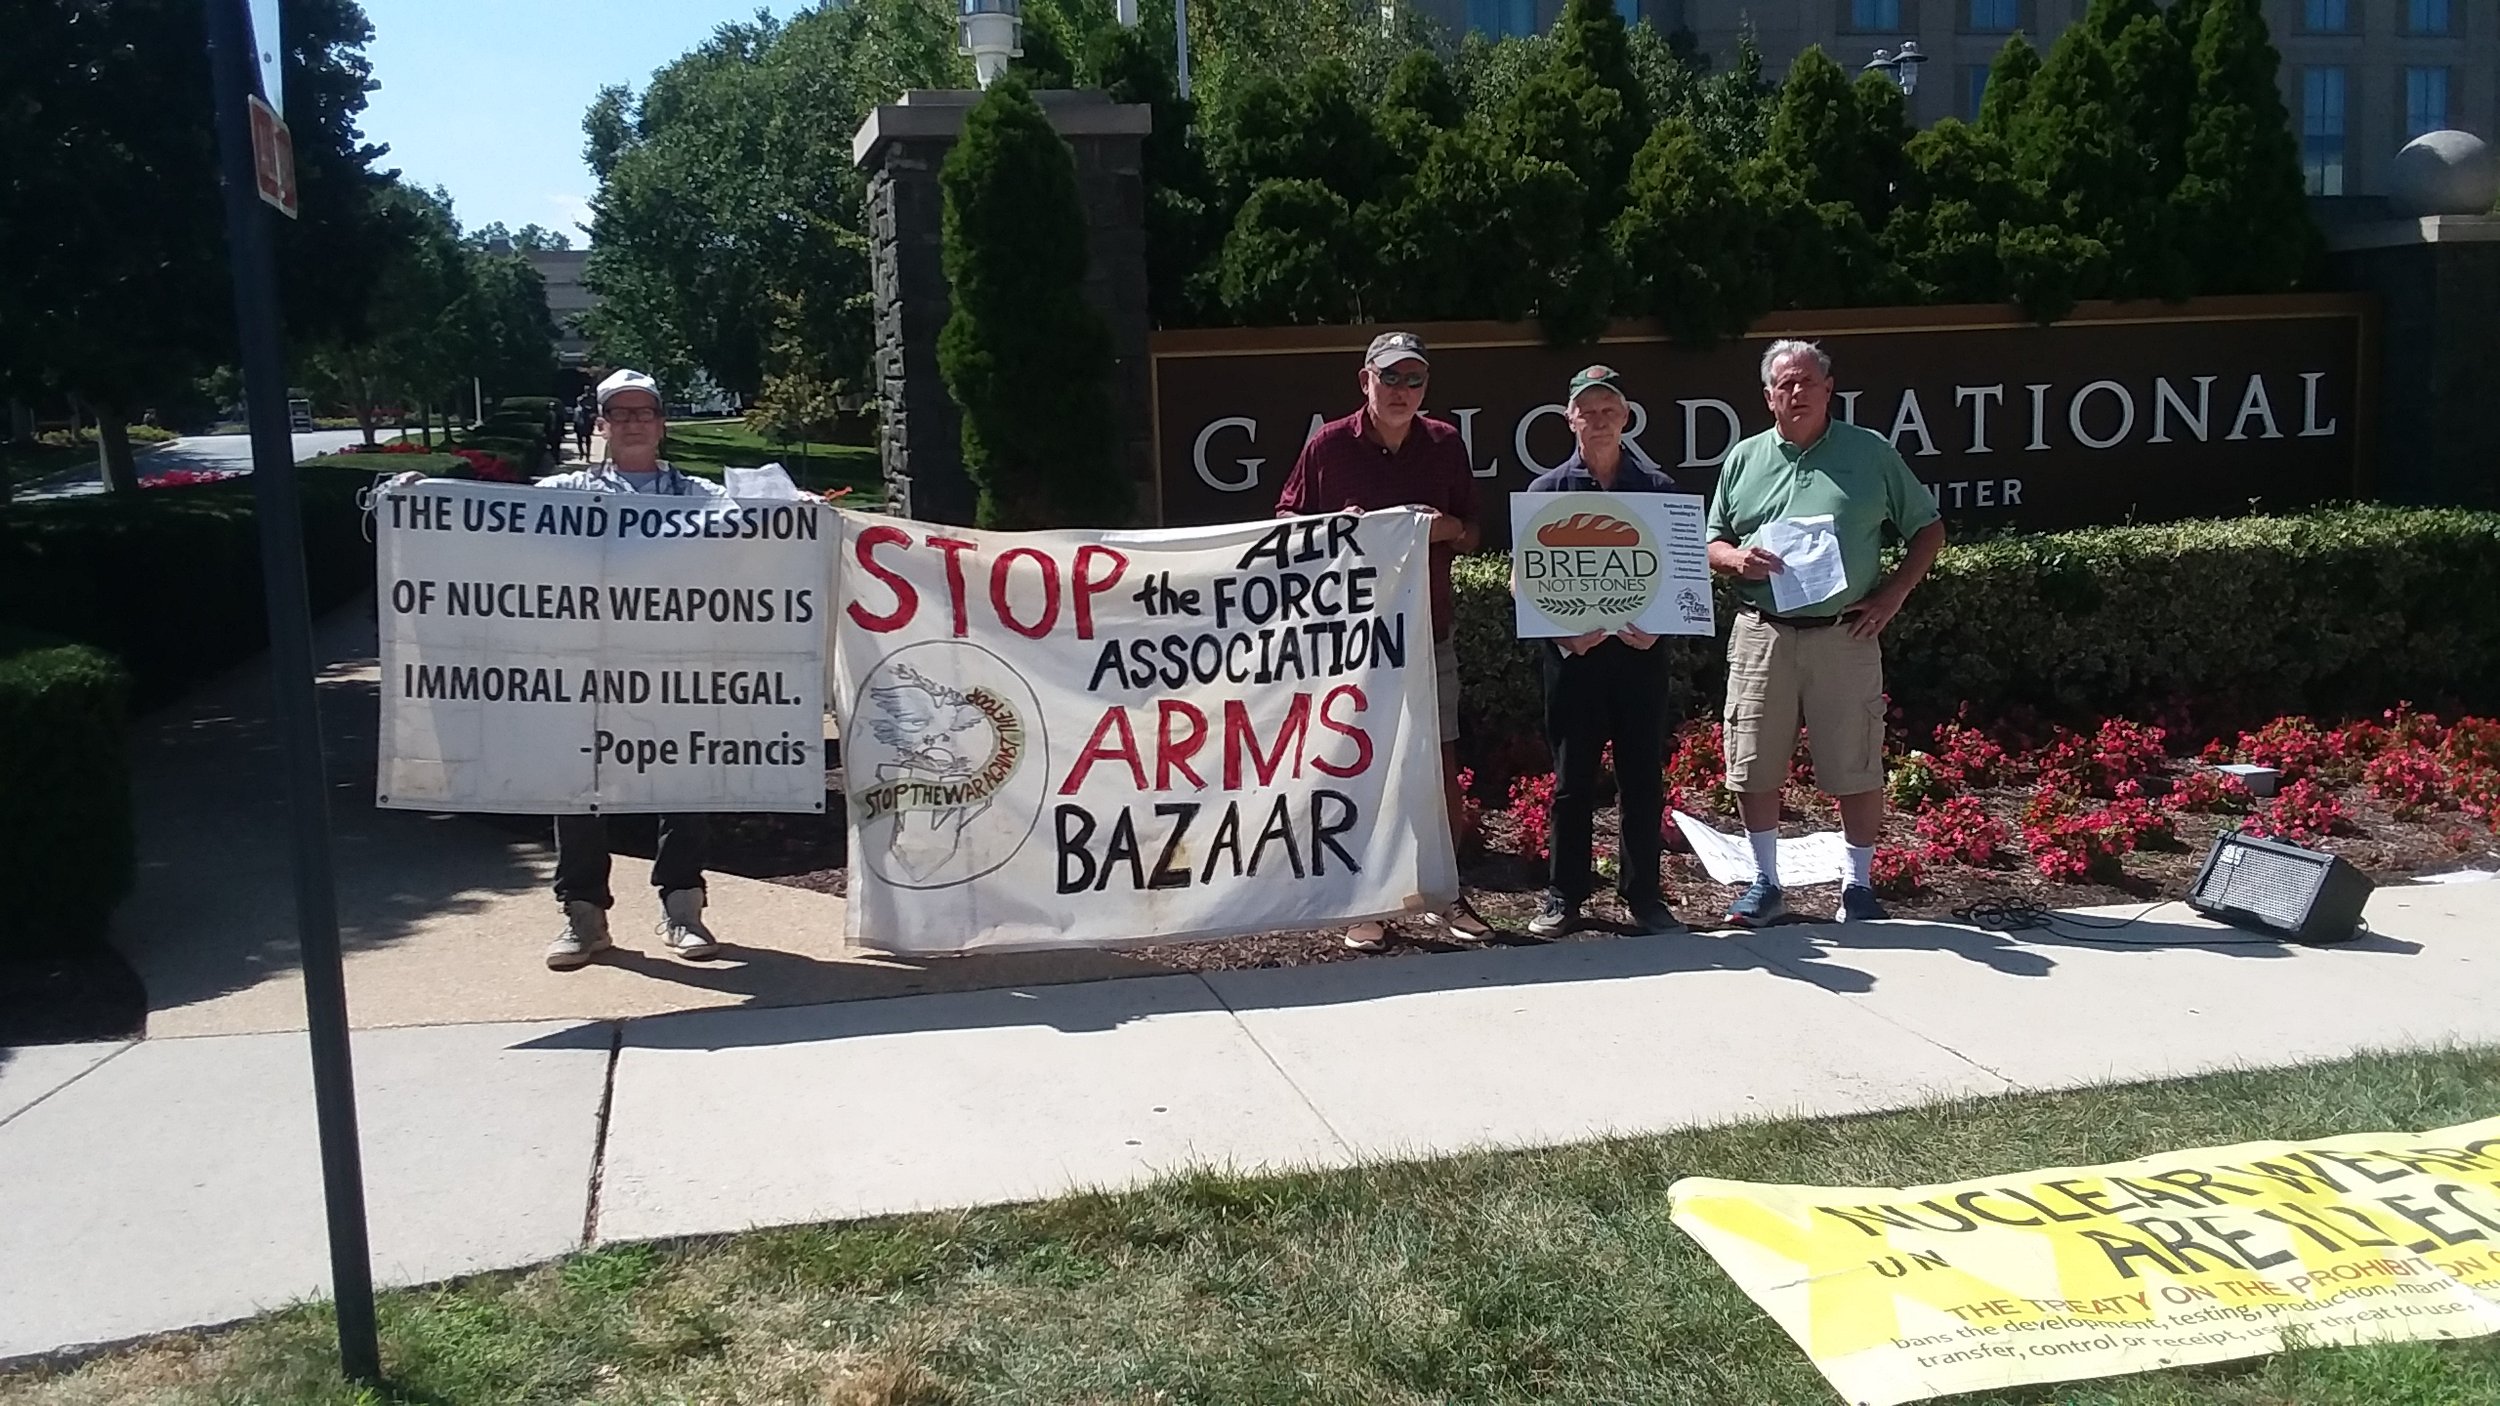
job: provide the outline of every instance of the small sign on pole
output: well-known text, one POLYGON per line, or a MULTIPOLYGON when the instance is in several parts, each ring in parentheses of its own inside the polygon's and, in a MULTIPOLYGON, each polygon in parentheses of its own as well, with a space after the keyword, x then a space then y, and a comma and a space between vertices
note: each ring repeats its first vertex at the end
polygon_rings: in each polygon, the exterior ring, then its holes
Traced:
POLYGON ((300 217, 291 136, 286 124, 276 111, 256 96, 247 94, 245 99, 250 115, 251 136, 258 192, 261 199, 291 219, 300 217))

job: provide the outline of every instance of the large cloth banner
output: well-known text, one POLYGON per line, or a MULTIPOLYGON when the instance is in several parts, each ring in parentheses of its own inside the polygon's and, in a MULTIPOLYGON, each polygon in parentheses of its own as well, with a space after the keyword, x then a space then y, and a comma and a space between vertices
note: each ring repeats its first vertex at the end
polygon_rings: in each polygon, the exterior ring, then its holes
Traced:
POLYGON ((388 808, 548 814, 670 811, 821 812, 827 795, 823 711, 832 511, 813 501, 726 500, 567 491, 432 479, 375 495, 382 707, 377 804, 388 808))
POLYGON ((1777 1186, 1688 1177, 1672 1186, 1673 1218, 1786 1330, 1849 1403, 1884 1406, 1948 1394, 2205 1363, 2311 1345, 2483 1336, 2500 1330, 2500 1117, 2429 1132, 2386 1132, 2174 1152, 2120 1164, 2030 1172, 1910 1189, 1777 1186))
POLYGON ((849 936, 862 945, 902 954, 1059 947, 1219 937, 1397 915, 1447 902, 1457 891, 1442 789, 1425 519, 1405 510, 1182 530, 997 534, 846 513, 842 518, 836 660, 851 841, 849 936))

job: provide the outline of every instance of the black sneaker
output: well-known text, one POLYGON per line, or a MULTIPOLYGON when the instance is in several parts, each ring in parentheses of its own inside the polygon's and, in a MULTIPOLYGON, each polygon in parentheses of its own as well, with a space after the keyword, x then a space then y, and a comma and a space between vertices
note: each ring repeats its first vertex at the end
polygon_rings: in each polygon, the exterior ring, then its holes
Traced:
POLYGON ((1558 896, 1550 894, 1545 897, 1540 913, 1526 925, 1529 935, 1544 938, 1560 936, 1574 929, 1581 920, 1581 909, 1579 903, 1567 902, 1558 896))
POLYGON ((1688 933, 1691 929, 1678 918, 1663 901, 1653 901, 1632 905, 1630 912, 1631 926, 1636 935, 1663 935, 1688 933))

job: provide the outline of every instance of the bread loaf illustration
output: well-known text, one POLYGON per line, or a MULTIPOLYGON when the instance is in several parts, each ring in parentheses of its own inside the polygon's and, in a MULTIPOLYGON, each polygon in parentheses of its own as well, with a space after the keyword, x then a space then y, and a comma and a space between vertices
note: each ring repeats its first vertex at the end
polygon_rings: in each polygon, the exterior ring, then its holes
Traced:
POLYGON ((1536 533, 1538 543, 1548 547, 1629 547, 1638 545, 1641 536, 1638 528, 1617 518, 1600 513, 1575 513, 1563 520, 1546 525, 1536 533))

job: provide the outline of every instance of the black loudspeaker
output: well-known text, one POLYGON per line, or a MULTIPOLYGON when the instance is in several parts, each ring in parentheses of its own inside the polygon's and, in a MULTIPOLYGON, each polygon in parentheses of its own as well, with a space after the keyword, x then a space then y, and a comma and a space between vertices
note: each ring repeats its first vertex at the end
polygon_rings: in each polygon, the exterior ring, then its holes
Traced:
POLYGON ((2341 858, 2280 841, 2248 837, 2228 830, 2217 839, 2186 901, 2201 914, 2234 925, 2279 933, 2302 943, 2330 943, 2356 937, 2373 881, 2341 858))

